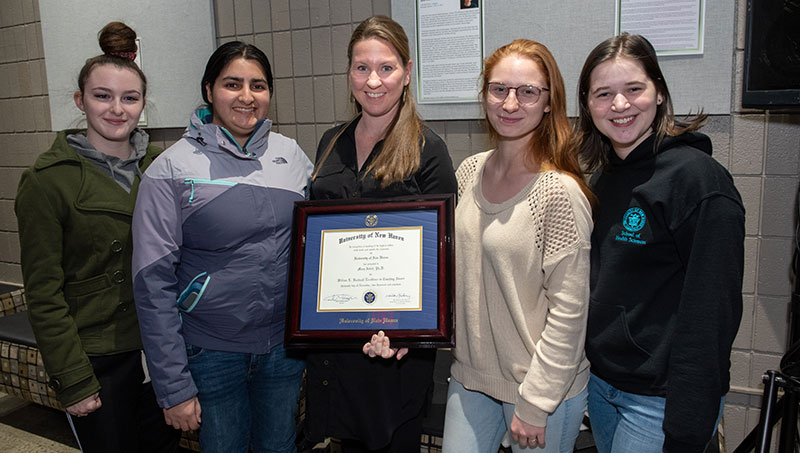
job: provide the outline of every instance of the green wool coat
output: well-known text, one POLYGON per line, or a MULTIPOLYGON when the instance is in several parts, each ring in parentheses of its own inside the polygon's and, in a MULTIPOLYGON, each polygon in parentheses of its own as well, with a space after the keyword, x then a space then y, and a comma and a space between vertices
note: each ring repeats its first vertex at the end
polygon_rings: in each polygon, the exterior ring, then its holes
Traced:
MULTIPOLYGON (((130 194, 96 166, 75 152, 66 140, 66 136, 80 131, 60 131, 50 149, 38 157, 34 165, 22 174, 15 202, 15 210, 18 220, 22 268, 29 318, 50 379, 49 386, 54 389, 60 402, 67 407, 99 391, 100 386, 87 356, 106 355, 142 349, 133 297, 131 271, 132 247, 131 220, 140 177, 136 177, 130 194)), ((143 172, 161 150, 148 145, 147 154, 140 160, 139 167, 143 172)))

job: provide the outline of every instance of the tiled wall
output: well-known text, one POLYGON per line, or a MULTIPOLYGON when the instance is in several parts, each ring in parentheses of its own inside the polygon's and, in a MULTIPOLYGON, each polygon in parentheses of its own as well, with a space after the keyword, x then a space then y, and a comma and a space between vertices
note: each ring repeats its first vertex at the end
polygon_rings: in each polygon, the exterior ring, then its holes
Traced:
MULTIPOLYGON (((725 414, 726 434, 729 448, 737 445, 744 435, 758 421, 762 372, 776 366, 786 346, 788 310, 791 287, 791 253, 793 248, 797 191, 800 180, 800 114, 781 114, 742 110, 740 100, 743 61, 745 0, 737 0, 737 17, 735 82, 732 115, 713 116, 704 131, 712 137, 715 157, 732 172, 747 208, 745 277, 743 287, 745 301, 744 316, 732 358, 732 391, 728 396, 725 414)), ((390 0, 215 0, 218 43, 238 39, 255 44, 267 53, 273 65, 276 89, 269 114, 281 133, 296 138, 302 147, 313 159, 318 138, 329 126, 349 118, 352 113, 346 81, 346 48, 353 26, 372 14, 390 14, 390 0)), ((37 5, 36 0, 0 0, 0 281, 20 282, 16 220, 13 213, 13 200, 19 175, 52 140, 37 5)), ((480 121, 436 121, 429 124, 446 140, 455 164, 474 153, 487 149, 489 145, 485 128, 480 121)), ((166 147, 180 137, 180 129, 150 130, 152 141, 166 147)))
POLYGON ((767 370, 777 368, 788 341, 789 306, 793 280, 792 255, 797 224, 798 188, 800 181, 800 115, 747 110, 741 108, 741 91, 744 62, 745 20, 746 0, 737 0, 737 22, 732 115, 730 117, 730 157, 727 165, 743 198, 747 210, 746 227, 744 297, 744 315, 731 359, 732 391, 727 398, 725 416, 729 445, 735 445, 759 422, 762 387, 761 376, 767 370))
POLYGON ((44 59, 38 8, 35 0, 24 1, 18 0, 12 1, 2 0, 0 12, 0 281, 20 282, 18 241, 16 237, 16 221, 13 211, 13 200, 18 179, 23 167, 30 165, 34 155, 45 147, 51 136, 44 59))
MULTIPOLYGON (((275 90, 269 115, 277 124, 277 129, 282 133, 296 138, 303 149, 313 160, 317 143, 323 132, 334 124, 349 119, 353 113, 346 76, 347 66, 347 48, 352 30, 361 20, 376 14, 390 15, 390 0, 359 0, 343 1, 321 0, 217 0, 215 4, 218 44, 236 39, 254 44, 264 51, 272 63, 275 80, 275 90)), ((459 162, 465 157, 488 146, 485 130, 480 122, 458 121, 438 121, 430 125, 443 136, 448 135, 448 145, 455 160, 459 162)))

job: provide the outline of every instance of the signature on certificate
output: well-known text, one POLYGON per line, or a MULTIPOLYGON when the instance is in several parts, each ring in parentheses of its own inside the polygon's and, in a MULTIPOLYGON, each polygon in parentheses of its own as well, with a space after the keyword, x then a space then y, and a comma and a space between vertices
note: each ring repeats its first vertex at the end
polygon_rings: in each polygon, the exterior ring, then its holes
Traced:
POLYGON ((354 299, 355 299, 355 297, 351 295, 345 294, 334 294, 328 296, 323 299, 327 302, 336 302, 341 303, 350 301, 354 299))

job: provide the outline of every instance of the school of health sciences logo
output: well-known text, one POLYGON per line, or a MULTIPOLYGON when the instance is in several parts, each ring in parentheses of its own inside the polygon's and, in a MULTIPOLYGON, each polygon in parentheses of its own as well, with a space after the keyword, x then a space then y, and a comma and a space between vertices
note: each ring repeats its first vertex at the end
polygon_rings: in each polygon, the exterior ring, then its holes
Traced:
POLYGON ((627 230, 633 233, 637 232, 643 228, 646 222, 646 216, 644 212, 641 208, 636 207, 632 207, 626 211, 623 217, 623 227, 627 230))

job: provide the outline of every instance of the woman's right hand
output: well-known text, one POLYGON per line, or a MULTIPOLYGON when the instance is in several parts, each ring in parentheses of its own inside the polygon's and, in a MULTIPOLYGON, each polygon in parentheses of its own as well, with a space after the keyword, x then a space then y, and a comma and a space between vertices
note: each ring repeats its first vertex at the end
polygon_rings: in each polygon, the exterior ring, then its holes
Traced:
POLYGON ((184 431, 196 430, 200 427, 201 419, 201 408, 197 396, 172 407, 164 409, 163 410, 166 423, 177 429, 184 431))
POLYGON ((95 411, 101 407, 102 403, 99 396, 99 391, 79 402, 67 407, 66 410, 70 415, 81 417, 85 416, 95 411))
POLYGON ((362 348, 362 352, 372 358, 376 357, 380 357, 387 359, 394 357, 399 360, 408 353, 408 348, 390 348, 390 338, 382 331, 377 332, 379 333, 373 335, 370 341, 366 343, 362 348))
POLYGON ((539 427, 531 425, 523 421, 514 413, 510 427, 511 436, 513 441, 518 443, 523 448, 530 447, 531 449, 538 447, 544 448, 545 444, 545 426, 539 427))

